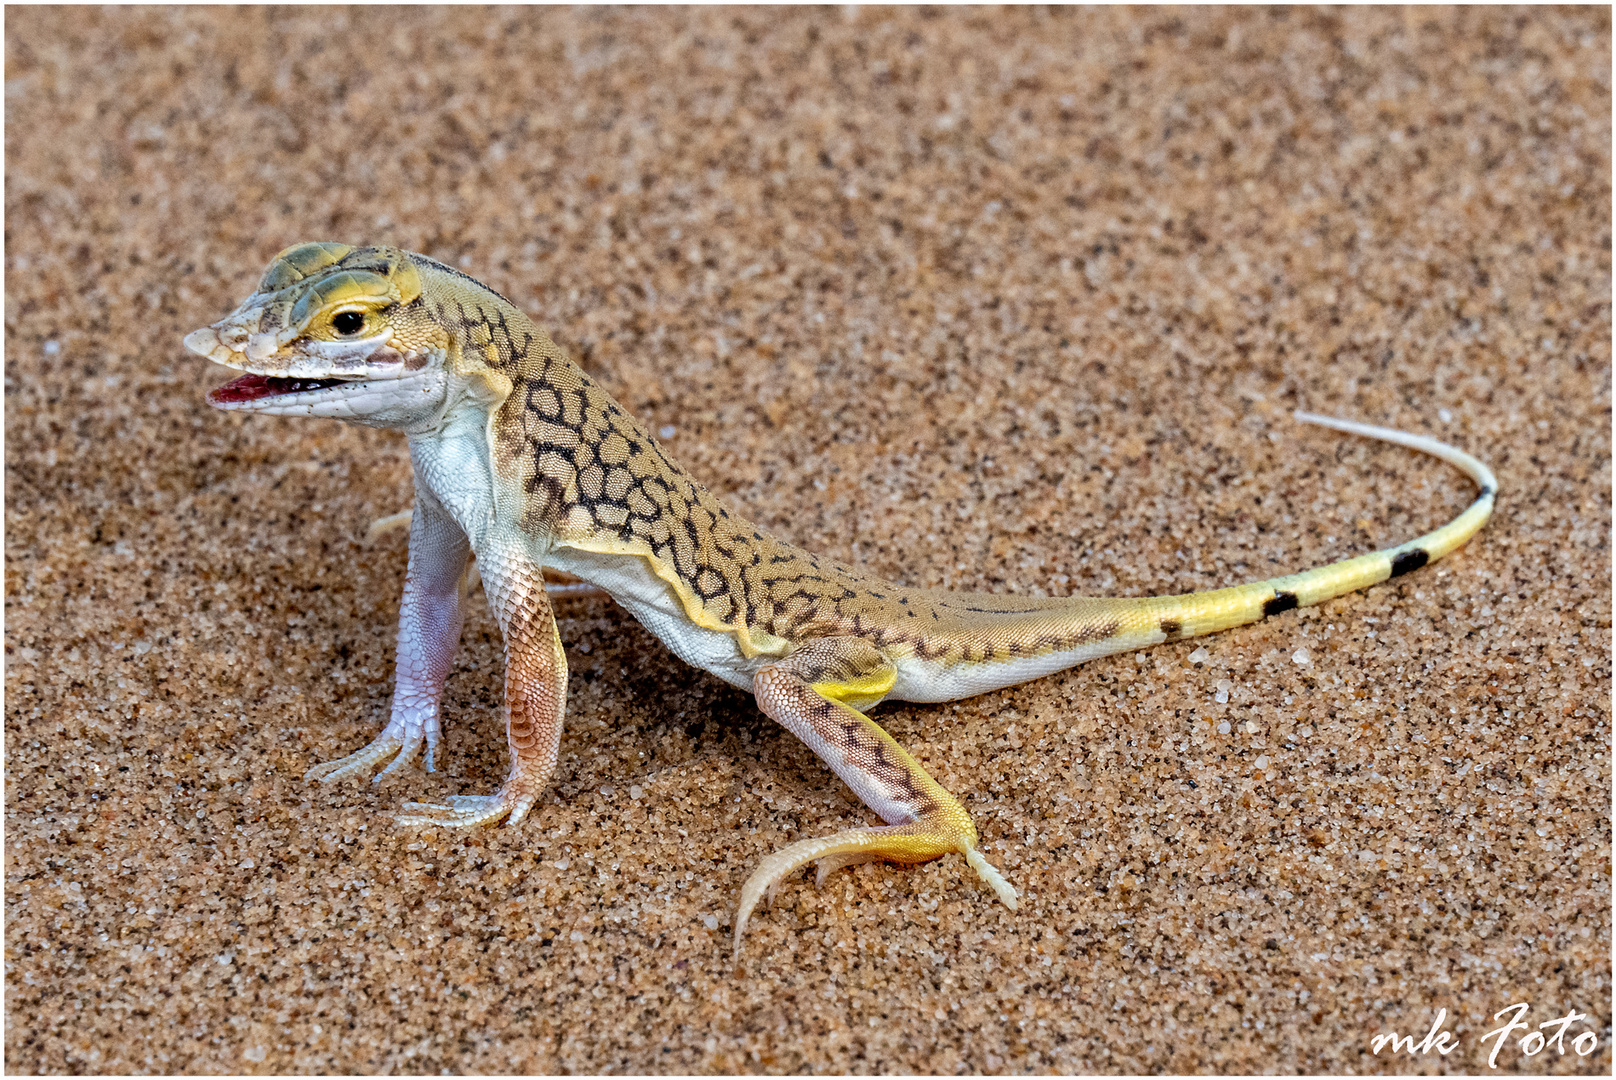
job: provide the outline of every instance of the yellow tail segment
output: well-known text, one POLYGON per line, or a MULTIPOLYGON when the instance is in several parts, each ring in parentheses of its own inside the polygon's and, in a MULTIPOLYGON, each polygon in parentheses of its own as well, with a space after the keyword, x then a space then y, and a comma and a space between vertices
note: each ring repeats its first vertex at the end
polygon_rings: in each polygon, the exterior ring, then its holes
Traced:
POLYGON ((1397 546, 1303 572, 1249 584, 1193 594, 1152 598, 1135 602, 1155 620, 1167 640, 1201 635, 1252 622, 1266 615, 1318 603, 1420 568, 1458 548, 1483 527, 1492 514, 1498 484, 1491 470, 1474 457, 1435 439, 1391 429, 1297 411, 1295 419, 1416 449, 1445 460, 1468 474, 1481 487, 1477 499, 1457 518, 1437 530, 1397 546))

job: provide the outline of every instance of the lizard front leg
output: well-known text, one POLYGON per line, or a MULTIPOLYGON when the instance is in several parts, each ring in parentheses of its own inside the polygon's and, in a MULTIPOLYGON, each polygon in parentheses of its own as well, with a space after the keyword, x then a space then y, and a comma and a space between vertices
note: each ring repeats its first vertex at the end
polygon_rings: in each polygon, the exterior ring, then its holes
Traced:
POLYGON ((482 568, 484 588, 505 638, 507 734, 511 760, 509 776, 496 794, 489 796, 453 796, 447 804, 406 803, 397 819, 401 824, 463 827, 496 823, 508 817, 513 825, 524 819, 544 789, 557 763, 565 706, 567 671, 564 651, 545 588, 541 567, 520 554, 479 550, 478 561, 482 568))
POLYGON ((317 765, 304 776, 328 782, 366 773, 391 760, 375 778, 375 783, 407 766, 425 747, 427 772, 433 771, 434 754, 440 737, 438 706, 462 630, 462 577, 468 563, 469 547, 466 535, 437 502, 423 492, 418 494, 419 511, 411 517, 408 568, 400 609, 394 694, 389 722, 378 737, 362 749, 342 759, 317 765))
POLYGON ((909 863, 927 861, 953 851, 960 852, 1007 906, 1016 909, 1017 893, 977 850, 978 833, 962 805, 929 775, 890 735, 860 711, 880 701, 896 682, 896 668, 876 647, 863 638, 826 638, 810 642, 780 662, 761 669, 753 679, 758 707, 801 739, 889 825, 858 828, 795 843, 764 858, 743 887, 733 932, 736 958, 748 918, 761 898, 772 895, 786 876, 813 860, 818 862, 818 882, 836 868, 877 859, 909 863))

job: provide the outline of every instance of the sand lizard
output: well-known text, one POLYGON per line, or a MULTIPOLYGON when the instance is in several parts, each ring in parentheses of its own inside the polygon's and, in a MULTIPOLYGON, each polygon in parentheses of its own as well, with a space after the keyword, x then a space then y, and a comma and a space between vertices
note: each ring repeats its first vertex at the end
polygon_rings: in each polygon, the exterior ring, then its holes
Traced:
POLYGON ((184 338, 189 350, 246 374, 207 395, 218 409, 341 419, 407 433, 416 486, 390 720, 378 738, 351 756, 313 768, 307 775, 329 781, 383 769, 378 780, 425 754, 428 771, 439 736, 438 704, 461 630, 461 581, 473 553, 505 642, 509 774, 496 794, 404 805, 403 824, 459 826, 523 820, 557 766, 568 670, 542 571, 557 567, 609 593, 680 658, 754 694, 761 710, 802 740, 887 823, 797 842, 764 858, 743 886, 733 929, 736 954, 752 909, 796 869, 817 861, 819 873, 878 858, 913 864, 958 851, 1012 910, 1017 892, 978 850, 978 834, 965 808, 865 713, 884 699, 939 703, 1019 683, 1101 656, 1218 631, 1337 596, 1413 570, 1454 550, 1484 526, 1493 509, 1497 481, 1483 463, 1444 443, 1403 432, 1299 413, 1298 419, 1432 453, 1465 471, 1481 488, 1475 502, 1445 527, 1395 547, 1276 579, 1193 594, 1135 599, 1039 598, 904 588, 792 546, 737 516, 673 461, 645 429, 506 298, 453 268, 394 248, 306 242, 279 253, 252 294, 229 316, 184 338))

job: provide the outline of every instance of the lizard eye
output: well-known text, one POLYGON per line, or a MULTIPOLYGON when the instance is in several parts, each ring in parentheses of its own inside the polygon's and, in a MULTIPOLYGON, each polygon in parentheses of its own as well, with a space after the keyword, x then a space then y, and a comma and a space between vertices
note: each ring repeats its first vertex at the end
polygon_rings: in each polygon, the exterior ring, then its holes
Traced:
POLYGON ((346 336, 356 334, 364 327, 364 317, 362 313, 357 311, 341 311, 332 317, 332 327, 338 334, 346 336))

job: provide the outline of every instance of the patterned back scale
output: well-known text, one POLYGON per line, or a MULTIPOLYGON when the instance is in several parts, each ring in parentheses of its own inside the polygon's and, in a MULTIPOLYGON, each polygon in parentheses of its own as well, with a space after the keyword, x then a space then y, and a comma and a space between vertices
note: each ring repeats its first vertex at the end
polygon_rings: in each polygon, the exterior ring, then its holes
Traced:
MULTIPOLYGON (((1394 440, 1444 457, 1476 477, 1482 489, 1473 506, 1447 527, 1400 546, 1284 578, 1203 593, 1151 598, 1039 598, 904 588, 786 543, 734 513, 665 453, 653 437, 514 305, 475 280, 421 256, 413 256, 424 277, 451 275, 457 288, 432 292, 448 296, 432 313, 439 324, 464 343, 469 361, 483 360, 512 387, 493 421, 497 467, 524 491, 523 528, 576 543, 608 541, 655 559, 657 571, 677 591, 691 620, 710 629, 734 633, 745 655, 780 655, 801 642, 829 636, 862 637, 894 657, 915 656, 945 670, 957 664, 1025 659, 1082 650, 1080 659, 1211 632, 1334 596, 1418 567, 1465 542, 1490 516, 1496 483, 1480 463, 1442 444, 1408 435, 1394 440)), ((1364 426, 1311 418, 1363 434, 1364 426)))

